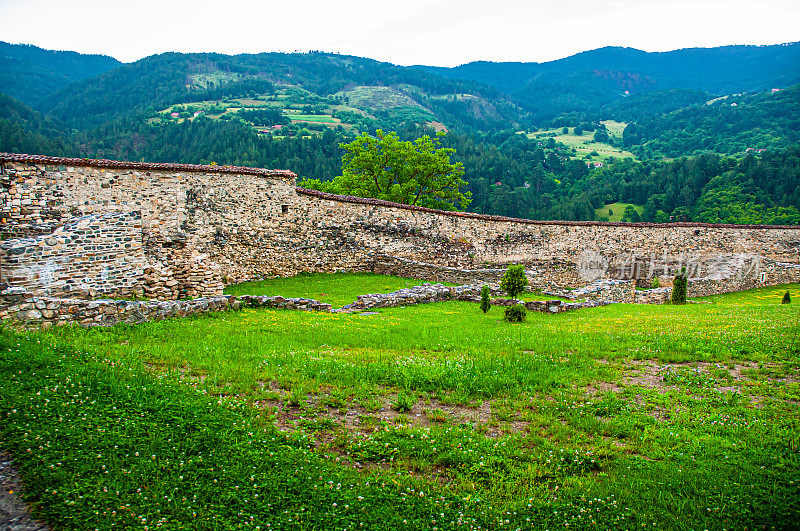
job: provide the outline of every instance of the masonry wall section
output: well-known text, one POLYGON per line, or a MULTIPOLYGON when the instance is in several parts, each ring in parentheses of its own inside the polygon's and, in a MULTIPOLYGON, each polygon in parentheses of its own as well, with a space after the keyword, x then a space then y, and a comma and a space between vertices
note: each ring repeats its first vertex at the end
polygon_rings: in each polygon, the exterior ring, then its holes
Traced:
MULTIPOLYGON (((579 287, 589 282, 584 273, 594 259, 620 274, 610 275, 625 279, 627 263, 649 268, 645 275, 669 274, 689 260, 735 267, 753 256, 780 264, 800 264, 800 228, 677 224, 673 225, 543 222, 434 211, 371 200, 341 197, 295 188, 295 174, 265 170, 173 165, 152 165, 102 161, 80 161, 0 154, 0 201, 1 233, 6 237, 45 232, 80 216, 98 213, 140 211, 143 248, 147 260, 169 263, 178 260, 204 260, 227 283, 301 272, 370 271, 392 272, 387 264, 396 263, 396 272, 418 271, 435 280, 443 280, 449 270, 461 280, 482 280, 470 272, 500 269, 511 263, 524 263, 536 288, 579 287)), ((796 269, 775 266, 781 280, 800 280, 796 269)), ((695 276, 713 281, 708 271, 699 271, 695 276)), ((726 290, 742 284, 730 281, 726 290)), ((768 276, 763 284, 776 283, 768 276)))
POLYGON ((3 241, 0 245, 4 258, 0 272, 0 280, 31 292, 56 296, 79 293, 86 297, 101 295, 111 295, 125 297, 140 295, 145 262, 141 238, 141 217, 138 211, 118 213, 96 214, 75 219, 47 235, 3 241))

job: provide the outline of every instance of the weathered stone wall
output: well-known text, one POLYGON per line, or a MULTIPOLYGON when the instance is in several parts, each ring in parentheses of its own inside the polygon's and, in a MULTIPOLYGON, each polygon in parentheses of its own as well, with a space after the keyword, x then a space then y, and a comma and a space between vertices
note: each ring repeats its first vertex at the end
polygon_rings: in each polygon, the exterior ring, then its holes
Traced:
POLYGON ((142 244, 141 216, 138 211, 116 213, 96 214, 80 217, 47 235, 1 241, 0 246, 4 257, 0 271, 0 282, 20 287, 32 292, 54 296, 77 295, 88 297, 99 295, 112 295, 126 297, 140 294, 145 262, 142 244))
MULTIPOLYGON (((235 273, 249 270, 248 260, 281 261, 275 245, 262 245, 264 235, 280 232, 289 203, 286 198, 294 196, 294 173, 283 171, 205 166, 125 163, 0 154, 0 234, 5 238, 45 232, 47 227, 59 226, 88 215, 102 213, 139 211, 141 215, 138 240, 143 247, 147 263, 147 273, 138 288, 147 296, 159 299, 221 295, 225 272, 235 273), (219 248, 230 247, 223 234, 236 235, 241 229, 247 232, 242 250, 230 254, 237 258, 237 262, 220 265, 199 249, 212 249, 215 255, 227 260, 226 253, 218 253, 219 248)), ((72 246, 62 248, 69 256, 74 250, 72 246)), ((4 252, 2 267, 10 256, 4 252)))
POLYGON ((469 284, 478 282, 485 283, 498 283, 505 272, 506 268, 487 268, 471 269, 443 266, 386 255, 376 255, 374 262, 373 271, 378 274, 393 275, 410 278, 419 278, 434 282, 443 282, 461 284, 469 284))
POLYGON ((737 226, 682 223, 664 225, 587 222, 546 222, 495 217, 465 213, 439 212, 417 207, 402 207, 375 200, 332 196, 320 192, 298 189, 298 194, 307 198, 299 204, 305 221, 310 224, 313 237, 329 243, 333 229, 352 235, 360 245, 353 250, 375 259, 380 272, 412 272, 423 278, 441 281, 492 281, 496 279, 496 271, 511 263, 523 263, 533 287, 541 289, 552 287, 580 287, 597 278, 630 279, 640 277, 650 279, 658 275, 673 275, 684 265, 689 265, 696 277, 712 280, 744 271, 750 274, 754 272, 751 257, 793 263, 800 263, 800 227, 737 226), (317 230, 323 222, 328 235, 317 230), (381 255, 369 254, 373 250, 381 255))
POLYGON ((722 274, 696 278, 689 278, 687 285, 687 296, 691 298, 723 293, 747 290, 766 285, 776 285, 800 282, 800 264, 783 262, 767 259, 757 259, 753 258, 747 267, 740 269, 733 269, 722 274))
MULTIPOLYGON (((374 258, 373 272, 380 274, 389 274, 405 277, 423 279, 434 282, 445 282, 459 284, 481 283, 498 284, 508 267, 495 267, 469 268, 445 266, 379 254, 374 258)), ((558 260, 539 261, 535 260, 520 261, 525 266, 530 290, 548 290, 564 286, 575 287, 585 284, 579 277, 576 264, 558 260)))
POLYGON ((672 291, 672 287, 660 287, 658 288, 643 290, 637 290, 634 295, 634 303, 639 304, 663 304, 669 301, 671 297, 672 291))
MULTIPOLYGON (((296 188, 292 172, 241 168, 90 161, 0 154, 0 218, 3 236, 40 231, 42 225, 63 224, 78 216, 95 213, 140 211, 145 255, 151 264, 173 269, 164 278, 177 278, 176 264, 187 263, 199 255, 208 266, 194 276, 201 285, 217 276, 219 282, 230 283, 277 275, 286 276, 301 272, 368 271, 407 274, 438 281, 473 282, 497 282, 497 270, 511 263, 524 263, 534 288, 581 287, 599 277, 623 279, 673 274, 682 263, 710 263, 725 271, 725 278, 701 271, 696 278, 706 280, 710 290, 739 286, 778 283, 778 276, 767 276, 763 284, 741 256, 792 264, 800 264, 800 227, 729 226, 685 223, 664 225, 585 222, 546 222, 437 211, 367 199, 342 197, 296 188), (713 262, 724 255, 734 269, 713 262), (751 276, 746 280, 735 280, 741 271, 751 276)), ((166 298, 177 296, 167 280, 150 284, 166 298)))

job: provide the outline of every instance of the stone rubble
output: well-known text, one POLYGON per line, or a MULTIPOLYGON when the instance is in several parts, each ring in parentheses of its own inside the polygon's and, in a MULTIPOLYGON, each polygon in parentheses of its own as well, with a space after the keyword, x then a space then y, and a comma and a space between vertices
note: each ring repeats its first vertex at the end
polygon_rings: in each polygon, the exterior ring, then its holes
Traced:
MULTIPOLYGON (((59 298, 35 296, 22 288, 14 287, 0 292, 0 320, 18 328, 46 328, 74 323, 83 326, 111 326, 121 323, 134 323, 237 309, 245 307, 287 310, 332 312, 358 312, 383 308, 456 300, 479 302, 482 285, 475 284, 450 287, 439 284, 428 283, 385 294, 371 294, 358 296, 356 302, 335 310, 331 304, 307 298, 288 298, 280 296, 258 296, 254 295, 203 297, 187 300, 132 300, 59 298)), ((560 300, 536 301, 519 301, 495 297, 490 303, 500 306, 506 306, 522 302, 528 310, 549 313, 558 313, 610 304, 610 301, 595 300, 566 303, 560 300)), ((489 288, 493 294, 500 293, 499 288, 495 285, 489 288)))
POLYGON ((563 290, 547 292, 547 294, 556 295, 565 298, 575 300, 579 299, 607 301, 621 303, 634 303, 636 280, 629 280, 599 279, 583 287, 572 290, 563 290))
POLYGON ((303 298, 286 298, 278 296, 224 296, 186 300, 155 301, 151 300, 137 301, 106 299, 88 300, 30 296, 29 293, 18 290, 7 290, 0 293, 0 321, 7 322, 18 328, 46 328, 70 324, 78 324, 82 326, 111 326, 121 323, 135 324, 153 320, 157 320, 231 310, 237 310, 243 307, 266 308, 307 311, 333 311, 331 304, 303 298))
MULTIPOLYGON (((449 300, 457 300, 473 302, 479 302, 483 284, 473 284, 450 287, 439 284, 426 283, 421 285, 385 294, 372 294, 358 296, 357 301, 350 305, 343 307, 343 310, 362 310, 431 303, 449 300)), ((493 298, 490 304, 498 306, 509 306, 522 303, 528 310, 549 313, 561 313, 578 309, 595 307, 609 304, 612 302, 598 299, 571 303, 565 303, 560 300, 534 301, 521 301, 513 299, 499 298, 493 298)), ((487 284, 490 288, 490 292, 494 295, 502 292, 497 284, 487 284)))
POLYGON ((671 299, 672 291, 672 287, 661 287, 645 290, 637 290, 635 293, 635 298, 634 302, 638 304, 663 304, 667 302, 671 299))
POLYGON ((261 296, 246 295, 236 297, 236 299, 243 307, 264 308, 287 310, 314 311, 332 312, 333 308, 331 304, 318 301, 313 299, 301 298, 285 298, 281 296, 261 296))

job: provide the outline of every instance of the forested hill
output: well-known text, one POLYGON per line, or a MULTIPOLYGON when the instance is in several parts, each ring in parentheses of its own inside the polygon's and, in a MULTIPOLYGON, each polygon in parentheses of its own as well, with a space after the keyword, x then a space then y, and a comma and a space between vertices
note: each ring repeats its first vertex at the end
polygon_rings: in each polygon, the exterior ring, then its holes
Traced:
POLYGON ((110 56, 81 54, 73 51, 56 51, 46 50, 30 45, 15 45, 0 41, 0 93, 4 93, 30 106, 36 107, 44 98, 74 82, 101 74, 119 66, 120 62, 110 56))
POLYGON ((80 151, 72 135, 66 133, 50 119, 8 96, 0 93, 0 151, 51 155, 58 156, 78 156, 80 151))
POLYGON ((454 126, 494 129, 509 127, 525 128, 527 113, 494 88, 467 81, 451 80, 423 70, 406 68, 363 58, 322 53, 295 54, 273 53, 234 55, 165 53, 122 66, 105 74, 73 84, 48 98, 42 105, 42 109, 71 127, 83 129, 102 125, 127 116, 161 110, 169 105, 275 93, 273 85, 292 85, 323 98, 328 98, 330 103, 352 107, 351 112, 377 114, 389 118, 402 111, 421 123, 446 119, 454 126))
POLYGON ((539 119, 551 119, 563 113, 574 112, 591 113, 628 95, 657 90, 684 89, 718 95, 786 87, 800 82, 800 42, 781 45, 763 46, 727 46, 712 48, 698 48, 650 53, 630 48, 607 47, 581 53, 559 60, 542 63, 475 62, 452 68, 422 67, 448 78, 476 81, 495 87, 512 97, 539 119))
POLYGON ((800 141, 800 84, 785 89, 754 94, 743 94, 720 97, 701 104, 690 105, 673 112, 644 116, 624 128, 622 145, 634 152, 641 158, 677 157, 706 152, 733 154, 778 147, 788 147, 791 143, 800 141))

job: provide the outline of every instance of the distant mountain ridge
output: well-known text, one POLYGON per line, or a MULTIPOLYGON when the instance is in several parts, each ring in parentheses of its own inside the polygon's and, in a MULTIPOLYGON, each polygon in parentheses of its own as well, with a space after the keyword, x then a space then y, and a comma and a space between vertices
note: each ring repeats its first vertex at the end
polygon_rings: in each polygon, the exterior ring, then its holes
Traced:
POLYGON ((469 80, 492 86, 510 96, 540 119, 548 119, 565 112, 594 111, 630 94, 658 90, 684 89, 718 95, 786 87, 800 82, 800 42, 779 45, 759 46, 736 45, 711 48, 691 48, 665 52, 646 52, 632 48, 606 47, 584 52, 562 59, 541 63, 474 62, 451 68, 418 66, 451 79, 469 80))
POLYGON ((639 74, 657 82, 660 88, 683 88, 717 94, 723 94, 746 90, 755 91, 778 86, 784 87, 800 82, 800 42, 760 46, 736 45, 708 48, 688 48, 665 52, 647 52, 633 48, 609 46, 583 52, 561 59, 545 62, 501 62, 475 61, 455 67, 433 67, 422 65, 416 67, 436 72, 448 78, 477 81, 497 88, 507 93, 513 93, 523 89, 543 75, 571 73, 581 71, 614 71, 639 74))
POLYGON ((8 95, 34 108, 46 97, 70 84, 111 70, 122 64, 114 58, 103 55, 89 55, 71 51, 58 51, 46 50, 32 45, 12 44, 0 41, 0 92, 8 95))
POLYGON ((0 92, 80 127, 141 108, 147 100, 162 106, 180 99, 193 72, 209 68, 282 83, 292 83, 323 96, 361 86, 387 86, 397 88, 441 120, 457 118, 451 125, 458 125, 465 111, 479 115, 463 122, 485 130, 505 121, 516 127, 556 125, 550 122, 561 115, 573 121, 609 119, 608 110, 621 106, 627 97, 651 92, 679 90, 718 95, 786 87, 800 82, 800 42, 763 46, 732 45, 713 48, 690 48, 666 52, 647 52, 632 48, 605 47, 542 63, 476 61, 452 68, 423 66, 404 67, 359 57, 326 53, 293 54, 273 53, 228 55, 212 53, 166 53, 123 64, 108 56, 50 51, 28 45, 16 45, 0 42, 0 92), (462 100, 444 101, 442 96, 463 94, 484 100, 471 111, 462 100), (100 93, 110 90, 119 91, 119 99, 98 105, 100 93))

